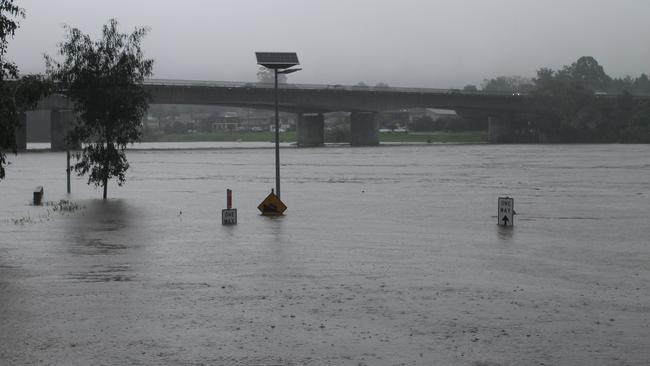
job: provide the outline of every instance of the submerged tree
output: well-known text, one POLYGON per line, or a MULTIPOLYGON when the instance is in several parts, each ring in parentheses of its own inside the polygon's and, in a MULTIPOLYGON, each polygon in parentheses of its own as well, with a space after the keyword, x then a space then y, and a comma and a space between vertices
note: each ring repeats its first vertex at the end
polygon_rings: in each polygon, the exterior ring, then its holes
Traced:
POLYGON ((144 79, 152 75, 153 60, 145 58, 141 48, 141 41, 147 33, 148 28, 137 28, 130 34, 119 33, 116 20, 112 19, 103 27, 102 38, 96 42, 76 28, 66 27, 68 33, 65 41, 59 45, 59 54, 64 57, 63 62, 58 62, 50 57, 46 57, 48 73, 66 93, 73 102, 77 121, 67 136, 67 143, 71 146, 82 146, 81 152, 77 153, 74 168, 80 176, 88 173, 88 183, 103 187, 103 198, 107 199, 107 185, 109 179, 116 177, 120 186, 125 182, 125 173, 129 166, 125 152, 127 145, 140 140, 141 134, 141 121, 147 110, 149 97, 143 86, 144 79))

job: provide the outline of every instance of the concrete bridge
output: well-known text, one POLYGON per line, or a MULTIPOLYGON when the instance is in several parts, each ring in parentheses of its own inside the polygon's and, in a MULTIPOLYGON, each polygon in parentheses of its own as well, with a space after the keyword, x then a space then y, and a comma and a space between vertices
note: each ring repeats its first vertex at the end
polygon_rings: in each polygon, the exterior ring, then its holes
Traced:
MULTIPOLYGON (((508 93, 467 92, 452 89, 403 88, 328 85, 284 84, 279 86, 279 105, 281 110, 298 114, 298 135, 297 140, 299 146, 316 146, 324 144, 324 118, 323 113, 340 111, 351 112, 351 144, 357 146, 377 145, 379 143, 377 113, 412 108, 440 108, 458 110, 478 110, 491 112, 495 114, 516 112, 524 109, 524 96, 508 93)), ((169 80, 151 80, 145 81, 145 87, 152 97, 151 104, 173 104, 216 105, 268 109, 274 109, 274 89, 273 84, 169 80)), ((50 110, 52 150, 60 150, 64 148, 65 126, 72 121, 71 104, 64 95, 52 95, 39 103, 39 109, 50 110)), ((19 131, 18 140, 20 148, 26 146, 26 131, 19 131)), ((499 131, 496 127, 490 126, 490 130, 499 131)), ((496 125, 497 119, 489 122, 496 125)))

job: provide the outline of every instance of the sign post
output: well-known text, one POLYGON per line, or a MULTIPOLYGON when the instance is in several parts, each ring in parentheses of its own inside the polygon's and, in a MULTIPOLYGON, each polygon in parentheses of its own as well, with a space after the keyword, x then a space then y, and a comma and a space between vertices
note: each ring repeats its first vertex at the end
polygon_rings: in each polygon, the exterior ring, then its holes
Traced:
POLYGON ((227 208, 222 210, 222 225, 237 225, 237 209, 232 209, 232 190, 227 189, 227 208))
POLYGON ((44 191, 43 186, 38 186, 34 189, 33 196, 33 205, 38 206, 42 205, 42 200, 44 193, 44 191))
MULTIPOLYGON (((280 186, 280 162, 279 139, 279 112, 278 89, 278 74, 289 74, 301 70, 300 68, 291 68, 300 64, 296 53, 292 52, 256 52, 257 64, 274 71, 274 96, 275 118, 275 180, 276 186, 274 195, 279 199, 281 195, 280 186)), ((281 211, 275 214, 282 214, 281 211)))
POLYGON ((514 199, 509 197, 498 197, 498 213, 497 215, 498 225, 506 226, 514 226, 514 199))

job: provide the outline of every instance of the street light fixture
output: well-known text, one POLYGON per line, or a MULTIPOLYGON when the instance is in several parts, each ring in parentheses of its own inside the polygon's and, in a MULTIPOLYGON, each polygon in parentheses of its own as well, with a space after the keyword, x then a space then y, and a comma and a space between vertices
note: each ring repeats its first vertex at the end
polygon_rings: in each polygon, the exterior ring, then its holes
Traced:
POLYGON ((288 52, 256 52, 257 64, 263 66, 274 71, 275 125, 275 158, 276 184, 275 193, 279 199, 281 197, 280 184, 279 132, 278 80, 278 74, 289 74, 301 70, 300 68, 290 68, 300 64, 296 53, 288 52))

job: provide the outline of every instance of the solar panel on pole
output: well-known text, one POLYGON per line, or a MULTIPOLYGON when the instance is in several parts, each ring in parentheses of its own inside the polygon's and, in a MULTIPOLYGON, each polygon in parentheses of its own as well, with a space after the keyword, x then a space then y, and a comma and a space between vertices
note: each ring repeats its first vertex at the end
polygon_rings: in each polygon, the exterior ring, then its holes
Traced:
POLYGON ((286 74, 301 70, 299 69, 289 69, 292 67, 300 64, 296 52, 256 52, 257 64, 274 71, 274 95, 275 117, 275 160, 276 182, 276 195, 279 200, 281 196, 280 185, 280 162, 279 139, 279 113, 278 90, 278 74, 286 74))
POLYGON ((266 67, 270 69, 285 69, 290 67, 295 66, 300 64, 296 52, 256 52, 257 63, 262 66, 266 67))

